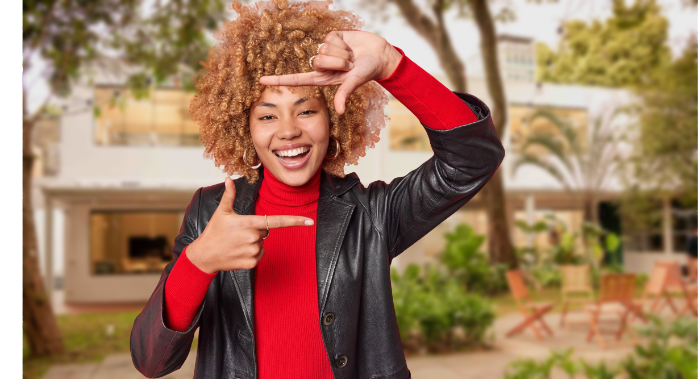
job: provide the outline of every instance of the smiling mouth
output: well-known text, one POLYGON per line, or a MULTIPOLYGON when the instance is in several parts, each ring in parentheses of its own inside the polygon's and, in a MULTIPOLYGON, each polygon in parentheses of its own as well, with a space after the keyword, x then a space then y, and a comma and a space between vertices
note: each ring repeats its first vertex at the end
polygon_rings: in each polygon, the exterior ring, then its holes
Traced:
POLYGON ((278 157, 281 161, 289 163, 293 163, 302 161, 310 152, 311 148, 307 147, 300 147, 294 149, 274 151, 273 153, 278 157))

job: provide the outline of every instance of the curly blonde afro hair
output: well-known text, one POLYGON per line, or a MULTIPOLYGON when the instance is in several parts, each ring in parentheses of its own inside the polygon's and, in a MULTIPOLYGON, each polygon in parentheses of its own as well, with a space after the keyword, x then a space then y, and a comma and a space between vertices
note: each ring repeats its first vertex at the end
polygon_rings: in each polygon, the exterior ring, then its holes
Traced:
MULTIPOLYGON (((355 13, 330 9, 331 2, 297 2, 289 6, 288 0, 273 0, 244 5, 237 1, 230 6, 239 16, 220 28, 213 34, 218 43, 210 50, 206 61, 200 62, 203 67, 196 84, 197 93, 191 101, 189 113, 200 126, 200 139, 205 147, 204 157, 214 160, 216 167, 224 166, 224 173, 244 175, 250 183, 258 180, 258 171, 249 167, 243 159, 245 152, 247 161, 252 166, 259 161, 252 142, 248 118, 251 105, 259 99, 266 86, 258 83, 261 76, 311 72, 308 58, 314 55, 327 34, 332 31, 359 30, 363 25, 363 20, 355 13)), ((370 81, 360 87, 348 97, 344 114, 338 115, 334 107, 334 97, 339 86, 309 86, 314 96, 323 99, 329 113, 330 135, 339 141, 341 150, 336 159, 324 161, 322 167, 327 172, 343 178, 345 165, 354 163, 379 141, 379 134, 388 119, 385 110, 388 100, 387 94, 376 82, 370 81)), ((330 142, 328 155, 335 155, 335 144, 330 142)))

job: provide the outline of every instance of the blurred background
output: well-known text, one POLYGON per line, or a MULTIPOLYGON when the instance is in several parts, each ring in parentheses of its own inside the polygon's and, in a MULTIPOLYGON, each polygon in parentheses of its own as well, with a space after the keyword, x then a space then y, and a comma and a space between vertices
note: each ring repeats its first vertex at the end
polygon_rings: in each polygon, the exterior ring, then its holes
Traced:
MULTIPOLYGON (((392 263, 394 301, 403 344, 413 378, 626 378, 693 377, 696 372, 696 113, 697 95, 695 1, 669 0, 340 0, 333 9, 352 10, 366 19, 364 29, 384 37, 451 90, 475 94, 490 106, 497 131, 507 151, 505 161, 480 194, 392 263)), ((189 200, 198 188, 222 182, 225 174, 204 157, 197 126, 187 115, 195 75, 213 42, 212 31, 235 15, 223 0, 23 0, 23 183, 24 187, 23 282, 24 378, 138 378, 128 352, 131 325, 154 289, 164 266, 172 260, 171 250, 189 200)), ((427 136, 418 120, 393 97, 388 110, 391 119, 375 148, 346 172, 356 172, 364 184, 404 176, 432 156, 427 136)), ((196 342, 185 366, 169 377, 192 377, 196 342)))

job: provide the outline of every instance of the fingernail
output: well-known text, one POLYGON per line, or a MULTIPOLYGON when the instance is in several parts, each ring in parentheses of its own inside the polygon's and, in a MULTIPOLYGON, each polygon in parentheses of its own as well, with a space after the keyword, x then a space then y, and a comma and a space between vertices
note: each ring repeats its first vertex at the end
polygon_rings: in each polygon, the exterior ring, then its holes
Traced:
POLYGON ((351 62, 349 62, 348 65, 349 69, 352 69, 354 66, 355 65, 351 62))
POLYGON ((304 224, 307 226, 313 225, 314 221, 313 223, 313 220, 305 220, 304 224))

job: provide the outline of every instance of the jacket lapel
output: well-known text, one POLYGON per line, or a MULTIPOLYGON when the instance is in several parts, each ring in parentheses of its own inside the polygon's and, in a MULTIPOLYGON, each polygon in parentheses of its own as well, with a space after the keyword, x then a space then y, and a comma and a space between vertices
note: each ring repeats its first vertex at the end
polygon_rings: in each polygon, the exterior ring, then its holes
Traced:
MULTIPOLYGON (((250 330, 254 333, 254 327, 253 286, 255 274, 255 269, 240 269, 227 272, 227 276, 231 279, 236 290, 238 297, 241 301, 247 323, 250 330)), ((255 215, 255 205, 259 192, 263 176, 263 171, 261 165, 258 170, 259 174, 258 180, 254 183, 249 183, 246 178, 242 177, 233 181, 235 185, 236 195, 233 204, 233 210, 240 215, 255 215)), ((222 190, 215 199, 216 203, 219 204, 226 187, 224 185, 222 190)))
POLYGON ((323 170, 317 214, 316 245, 316 265, 319 313, 323 314, 328 293, 338 259, 341 245, 355 206, 337 197, 359 181, 354 174, 343 178, 327 175, 323 170))
MULTIPOLYGON (((348 190, 360 181, 354 172, 342 178, 331 175, 327 175, 323 169, 321 175, 320 194, 318 202, 316 240, 316 266, 319 310, 322 314, 338 259, 340 248, 355 206, 337 197, 348 190)), ((232 281, 242 303, 248 325, 254 334, 254 312, 253 301, 255 269, 247 270, 242 269, 227 272, 232 281)), ((260 178, 254 183, 249 184, 245 178, 241 178, 234 180, 236 192, 233 208, 236 213, 242 215, 255 215, 255 206, 263 176, 263 170, 261 166, 258 170, 260 178)), ((224 186, 222 190, 214 200, 219 204, 225 189, 224 186)))

